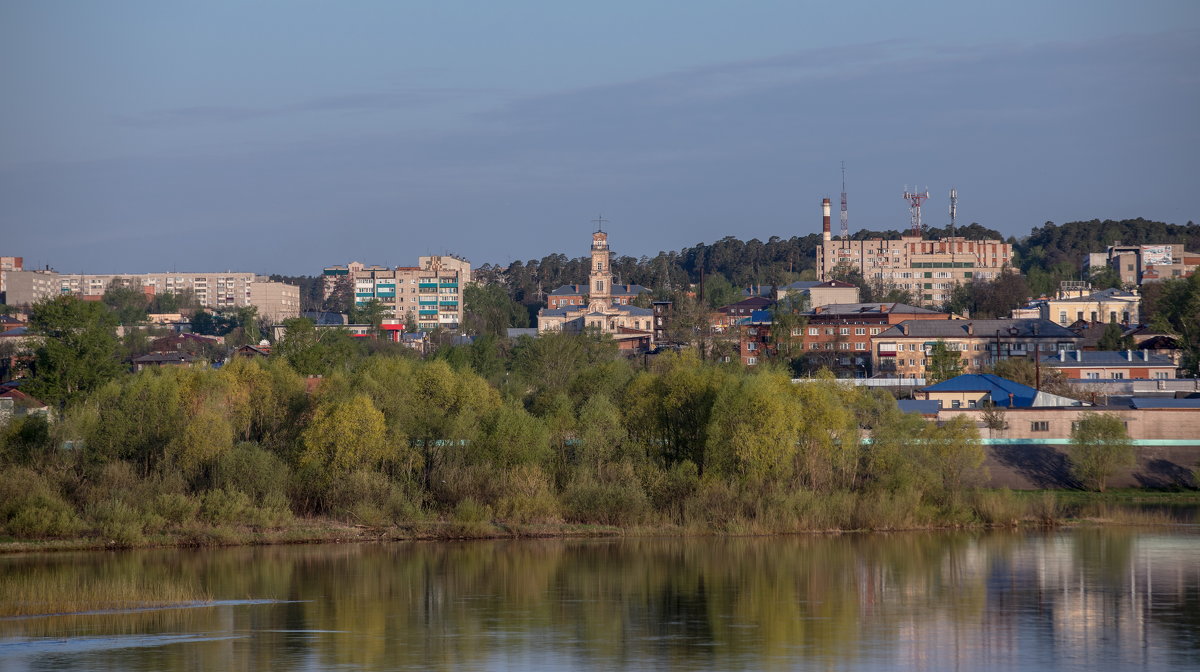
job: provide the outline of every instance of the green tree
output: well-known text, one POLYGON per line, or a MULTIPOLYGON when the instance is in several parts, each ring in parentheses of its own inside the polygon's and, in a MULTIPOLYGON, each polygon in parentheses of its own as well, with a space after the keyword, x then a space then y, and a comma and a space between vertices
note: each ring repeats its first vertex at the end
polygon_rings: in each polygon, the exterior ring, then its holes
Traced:
POLYGON ((463 293, 464 305, 464 330, 468 333, 476 335, 489 334, 496 337, 504 337, 508 327, 527 327, 529 323, 529 314, 525 307, 511 299, 503 287, 497 284, 483 284, 473 283, 465 288, 463 293))
POLYGON ((1125 336, 1123 330, 1120 325, 1114 322, 1110 322, 1105 325, 1104 330, 1098 342, 1098 349, 1104 351, 1115 351, 1128 349, 1132 349, 1134 346, 1132 337, 1125 336))
POLYGON ((102 297, 102 302, 114 311, 120 324, 125 325, 134 325, 146 321, 149 299, 141 289, 126 281, 118 278, 111 281, 102 297))
POLYGON ((953 378, 961 373, 963 369, 961 354, 957 351, 951 350, 943 340, 939 340, 933 344, 927 357, 925 377, 927 384, 932 384, 953 378))
POLYGON ((358 468, 373 466, 386 456, 386 425, 384 414, 375 407, 368 396, 359 394, 346 399, 324 400, 318 403, 312 417, 300 437, 303 450, 300 456, 300 466, 344 473, 358 468))
POLYGON ((1090 412, 1083 415, 1073 426, 1068 454, 1072 473, 1085 487, 1104 492, 1108 481, 1117 470, 1135 466, 1136 459, 1132 442, 1129 437, 1123 420, 1115 414, 1090 412))
POLYGON ((118 342, 115 334, 116 318, 104 305, 94 302, 86 302, 70 296, 60 296, 34 306, 30 316, 30 328, 41 340, 35 351, 34 375, 26 390, 35 397, 60 407, 81 398, 118 375, 122 368, 117 358, 118 342))

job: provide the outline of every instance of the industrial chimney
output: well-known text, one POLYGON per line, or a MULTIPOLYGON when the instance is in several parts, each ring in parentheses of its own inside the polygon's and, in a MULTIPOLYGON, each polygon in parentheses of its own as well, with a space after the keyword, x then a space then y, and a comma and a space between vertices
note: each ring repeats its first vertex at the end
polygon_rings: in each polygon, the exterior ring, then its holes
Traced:
POLYGON ((831 203, 829 198, 824 198, 822 202, 823 220, 823 229, 822 236, 824 243, 828 244, 831 240, 831 228, 830 224, 831 210, 831 203))

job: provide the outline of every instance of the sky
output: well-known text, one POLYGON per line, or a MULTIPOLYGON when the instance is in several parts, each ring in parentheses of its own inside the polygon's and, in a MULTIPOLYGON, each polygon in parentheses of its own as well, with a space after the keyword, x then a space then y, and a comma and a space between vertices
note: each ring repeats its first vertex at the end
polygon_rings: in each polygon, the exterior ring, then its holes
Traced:
POLYGON ((325 266, 350 262, 411 266, 419 255, 454 253, 479 265, 586 252, 594 220, 603 215, 615 254, 641 256, 720 239, 802 235, 820 230, 820 199, 833 199, 835 231, 844 162, 850 229, 903 229, 910 223, 904 188, 929 189, 924 222, 946 225, 949 188, 958 189, 958 219, 1020 237, 1042 223, 1139 217, 1181 224, 1200 219, 1200 3, 1193 0, 1009 2, 715 2, 703 0, 649 2, 269 1, 0 1, 0 253, 68 273, 232 270, 315 276, 325 266))

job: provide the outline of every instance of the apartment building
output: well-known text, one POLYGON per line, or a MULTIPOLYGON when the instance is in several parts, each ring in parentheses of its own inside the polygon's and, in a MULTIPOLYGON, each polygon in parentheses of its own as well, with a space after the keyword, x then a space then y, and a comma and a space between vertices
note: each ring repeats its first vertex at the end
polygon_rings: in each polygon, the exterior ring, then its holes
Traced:
POLYGON ((0 270, 0 303, 13 306, 28 306, 58 295, 59 291, 58 273, 50 271, 0 270))
POLYGON ((823 243, 816 248, 816 266, 818 281, 831 281, 834 268, 843 267, 858 270, 867 282, 882 282, 909 291, 921 305, 940 305, 949 300, 954 286, 965 281, 994 279, 1006 267, 1011 268, 1013 246, 1000 240, 971 240, 961 237, 951 237, 928 241, 918 236, 904 235, 898 239, 836 240, 832 238, 829 222, 829 198, 823 201, 823 243))
POLYGON ((463 290, 472 281, 470 261, 450 254, 418 257, 419 266, 409 267, 368 266, 358 262, 325 268, 323 272, 324 296, 329 299, 343 278, 352 284, 355 304, 360 305, 372 300, 379 301, 392 317, 404 319, 411 313, 420 329, 426 331, 437 328, 458 329, 463 320, 463 290))
POLYGON ((1075 350, 1082 339, 1072 331, 1048 320, 1035 319, 951 320, 906 320, 883 331, 872 339, 872 358, 876 375, 899 378, 924 378, 928 355, 937 342, 944 342, 948 350, 960 353, 962 373, 977 373, 999 359, 1032 357, 1039 353, 1049 354, 1063 350, 1075 350))
POLYGON ((0 256, 0 271, 23 271, 23 257, 7 256, 0 256))
POLYGON ((1085 270, 1089 273, 1106 266, 1115 270, 1125 285, 1140 285, 1146 282, 1155 282, 1173 278, 1190 276, 1200 265, 1200 254, 1186 251, 1183 244, 1166 243, 1147 245, 1116 245, 1108 246, 1105 252, 1088 254, 1084 259, 1085 270))
POLYGON ((142 289, 148 296, 190 293, 202 308, 219 311, 254 306, 258 308, 259 314, 292 317, 299 316, 299 287, 269 281, 269 277, 247 272, 226 271, 222 273, 194 273, 182 272, 135 274, 60 274, 60 293, 84 297, 101 297, 112 282, 117 281, 142 289))
POLYGON ((1062 371, 1066 378, 1078 380, 1124 380, 1128 379, 1167 380, 1176 378, 1177 365, 1171 357, 1152 353, 1146 350, 1102 351, 1063 350, 1041 358, 1042 365, 1062 371))

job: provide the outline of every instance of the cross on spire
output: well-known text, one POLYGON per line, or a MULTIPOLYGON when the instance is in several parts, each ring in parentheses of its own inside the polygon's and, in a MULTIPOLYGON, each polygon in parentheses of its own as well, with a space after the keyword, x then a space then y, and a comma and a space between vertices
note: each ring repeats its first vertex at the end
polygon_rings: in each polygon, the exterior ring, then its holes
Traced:
POLYGON ((610 221, 606 219, 600 214, 596 219, 590 221, 597 224, 597 232, 603 232, 603 224, 610 221))

